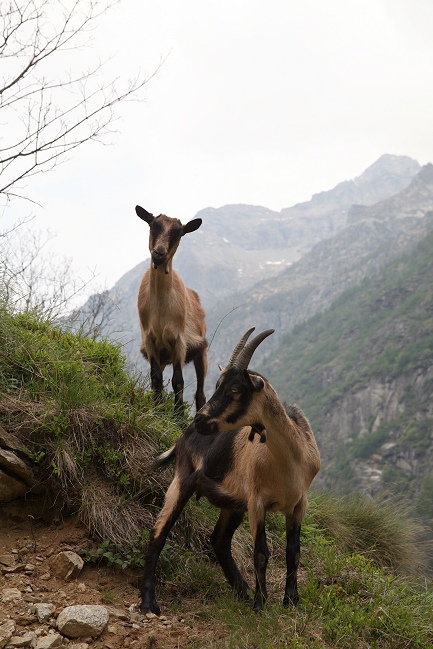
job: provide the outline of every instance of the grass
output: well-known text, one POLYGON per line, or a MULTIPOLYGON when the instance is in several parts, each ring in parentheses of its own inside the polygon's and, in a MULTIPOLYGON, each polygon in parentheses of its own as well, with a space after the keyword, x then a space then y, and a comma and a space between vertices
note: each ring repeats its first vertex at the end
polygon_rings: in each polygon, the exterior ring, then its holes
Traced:
MULTIPOLYGON (((426 549, 422 543, 422 526, 390 499, 381 501, 354 496, 342 498, 330 493, 313 492, 303 529, 300 580, 301 603, 297 609, 283 609, 285 538, 283 517, 271 514, 267 526, 271 557, 268 572, 270 599, 267 607, 260 616, 233 597, 209 548, 208 538, 218 512, 205 501, 191 500, 164 548, 158 570, 157 596, 164 611, 181 614, 187 604, 196 610, 195 617, 211 626, 212 638, 205 644, 192 635, 185 646, 190 649, 207 647, 244 649, 291 648, 427 649, 433 647, 432 588, 427 584, 426 549)), ((149 469, 156 452, 168 448, 181 431, 173 413, 173 401, 167 397, 161 407, 154 407, 146 378, 129 376, 119 349, 103 341, 96 341, 63 330, 30 314, 13 316, 4 311, 0 320, 0 420, 5 429, 25 443, 39 481, 50 485, 44 495, 29 494, 50 509, 48 494, 54 493, 58 512, 79 512, 96 544, 86 557, 89 562, 104 561, 116 569, 141 569, 149 531, 171 477, 171 469, 154 473, 149 469)), ((253 584, 251 539, 246 522, 234 535, 233 550, 242 571, 253 584)), ((109 589, 101 591, 101 602, 114 602, 114 593, 109 589)))

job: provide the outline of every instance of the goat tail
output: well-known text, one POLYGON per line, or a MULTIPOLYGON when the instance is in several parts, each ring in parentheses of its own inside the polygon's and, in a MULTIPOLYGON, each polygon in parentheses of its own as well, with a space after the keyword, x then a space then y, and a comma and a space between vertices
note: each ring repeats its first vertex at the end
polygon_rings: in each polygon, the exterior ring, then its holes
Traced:
POLYGON ((152 466, 152 469, 157 469, 164 466, 170 462, 175 456, 175 445, 172 446, 172 447, 163 453, 158 456, 155 460, 152 466))

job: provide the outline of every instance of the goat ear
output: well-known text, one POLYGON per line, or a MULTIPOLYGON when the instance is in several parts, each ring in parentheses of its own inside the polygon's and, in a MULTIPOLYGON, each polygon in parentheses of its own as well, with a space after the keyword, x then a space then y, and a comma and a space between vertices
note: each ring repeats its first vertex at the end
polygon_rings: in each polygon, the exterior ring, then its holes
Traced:
POLYGON ((264 388, 264 382, 262 378, 256 375, 253 375, 248 372, 248 370, 244 369, 243 372, 246 379, 254 391, 259 392, 264 388))
POLYGON ((141 206, 137 205, 135 208, 136 213, 139 217, 140 218, 145 221, 150 225, 154 219, 154 216, 143 208, 141 206))
POLYGON ((201 218, 197 218, 192 220, 183 226, 183 231, 182 236, 188 233, 190 233, 198 229, 202 224, 202 220, 201 218))

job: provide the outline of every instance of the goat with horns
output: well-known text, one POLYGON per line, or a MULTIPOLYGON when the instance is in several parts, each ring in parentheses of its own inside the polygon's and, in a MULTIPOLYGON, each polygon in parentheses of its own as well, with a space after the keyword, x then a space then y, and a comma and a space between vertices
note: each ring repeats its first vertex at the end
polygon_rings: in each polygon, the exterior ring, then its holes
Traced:
POLYGON ((297 573, 300 551, 300 532, 307 505, 307 491, 320 466, 320 455, 308 420, 295 404, 285 409, 272 386, 264 377, 247 368, 256 347, 275 330, 264 331, 246 343, 255 328, 251 328, 242 338, 235 348, 226 369, 222 367, 215 393, 196 415, 194 421, 173 446, 156 460, 155 466, 162 466, 174 457, 176 461, 174 478, 167 491, 164 504, 151 533, 141 593, 141 611, 159 614, 160 610, 155 598, 155 574, 157 561, 168 534, 188 501, 195 492, 198 497, 204 496, 221 511, 210 541, 227 580, 239 597, 252 603, 255 611, 261 611, 267 598, 266 573, 269 554, 265 531, 266 511, 280 511, 286 516, 286 551, 287 574, 283 602, 285 606, 298 603, 297 573), (231 553, 232 537, 247 511, 254 545, 254 562, 256 585, 253 602, 248 593, 248 584, 240 573, 231 553))
POLYGON ((205 314, 196 291, 187 288, 179 274, 172 269, 172 261, 179 244, 181 237, 198 229, 202 223, 201 219, 194 219, 183 226, 180 220, 162 214, 156 217, 137 205, 136 214, 150 225, 149 249, 151 254, 151 265, 142 278, 138 296, 138 308, 142 340, 140 349, 144 357, 149 361, 152 389, 159 401, 163 387, 163 372, 166 365, 173 364, 172 385, 175 397, 175 405, 178 409, 183 401, 183 390, 184 386, 183 371, 184 364, 193 361, 197 379, 197 387, 195 397, 197 411, 205 404, 204 383, 208 365, 205 314))

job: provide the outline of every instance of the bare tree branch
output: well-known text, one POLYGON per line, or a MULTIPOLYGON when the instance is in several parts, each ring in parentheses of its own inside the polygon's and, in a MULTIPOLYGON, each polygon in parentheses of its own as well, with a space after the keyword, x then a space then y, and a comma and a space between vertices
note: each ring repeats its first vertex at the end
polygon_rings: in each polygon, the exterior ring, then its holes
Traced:
POLYGON ((75 0, 71 2, 55 0, 7 0, 2 3, 0 15, 0 193, 7 199, 17 196, 26 198, 22 183, 36 174, 48 171, 67 158, 67 154, 88 141, 103 141, 111 133, 115 117, 114 109, 118 103, 137 98, 141 89, 157 72, 160 66, 147 78, 140 74, 129 80, 115 78, 108 82, 103 79, 103 64, 97 61, 86 71, 70 72, 66 67, 65 53, 88 47, 92 31, 101 17, 118 0, 75 0), (54 64, 60 72, 53 74, 54 64))

